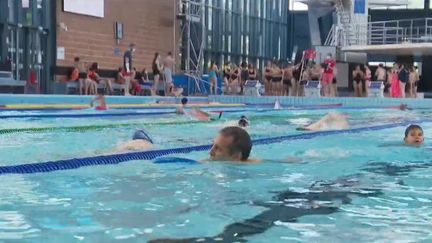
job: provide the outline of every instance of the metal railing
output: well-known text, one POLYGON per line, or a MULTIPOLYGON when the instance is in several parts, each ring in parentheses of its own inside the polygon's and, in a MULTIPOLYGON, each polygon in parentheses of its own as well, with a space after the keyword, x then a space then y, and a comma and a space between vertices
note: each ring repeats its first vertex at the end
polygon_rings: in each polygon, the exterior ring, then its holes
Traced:
POLYGON ((425 18, 421 19, 409 19, 388 21, 384 21, 372 22, 368 23, 368 44, 371 45, 397 44, 408 43, 424 43, 428 42, 432 43, 432 18, 425 18))

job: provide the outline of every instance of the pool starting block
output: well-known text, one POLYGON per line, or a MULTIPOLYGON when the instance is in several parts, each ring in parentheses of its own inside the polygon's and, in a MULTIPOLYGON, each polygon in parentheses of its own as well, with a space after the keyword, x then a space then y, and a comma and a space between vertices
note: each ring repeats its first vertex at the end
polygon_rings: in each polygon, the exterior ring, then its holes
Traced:
POLYGON ((383 98, 384 96, 384 89, 385 87, 383 82, 381 81, 372 81, 371 83, 370 81, 368 92, 368 97, 376 97, 383 98))
POLYGON ((244 86, 244 95, 247 96, 262 96, 265 92, 265 87, 259 82, 261 81, 253 80, 247 80, 244 86))
POLYGON ((319 81, 315 81, 309 80, 308 82, 307 80, 304 86, 305 94, 306 97, 321 97, 321 85, 319 81))

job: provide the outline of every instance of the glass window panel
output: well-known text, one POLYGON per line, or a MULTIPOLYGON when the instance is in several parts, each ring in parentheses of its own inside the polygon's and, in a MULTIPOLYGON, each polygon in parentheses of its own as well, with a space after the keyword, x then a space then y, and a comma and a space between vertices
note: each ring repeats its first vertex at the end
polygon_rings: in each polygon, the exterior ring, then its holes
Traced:
POLYGON ((424 9, 425 5, 425 0, 411 0, 407 1, 408 3, 409 4, 398 4, 398 2, 406 2, 406 1, 394 0, 387 0, 386 4, 384 4, 378 5, 380 4, 372 5, 369 7, 372 9, 424 9))
POLYGON ((289 10, 294 11, 306 11, 308 10, 308 6, 306 4, 294 1, 295 0, 292 0, 290 1, 289 10))

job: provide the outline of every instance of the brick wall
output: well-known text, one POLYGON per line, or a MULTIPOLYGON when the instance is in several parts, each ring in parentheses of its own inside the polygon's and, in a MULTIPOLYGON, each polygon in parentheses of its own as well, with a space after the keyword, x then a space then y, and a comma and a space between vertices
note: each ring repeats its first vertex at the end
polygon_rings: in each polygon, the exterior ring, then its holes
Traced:
POLYGON ((130 43, 135 43, 137 51, 134 54, 134 66, 139 70, 145 67, 150 70, 152 60, 155 52, 158 52, 165 56, 167 52, 173 50, 174 42, 173 28, 175 0, 105 0, 105 18, 99 18, 65 12, 62 11, 62 1, 59 0, 57 7, 57 23, 63 22, 68 28, 68 32, 57 27, 57 46, 65 48, 65 60, 57 60, 57 66, 71 66, 75 56, 79 56, 83 62, 89 63, 94 62, 98 62, 101 69, 116 69, 122 65, 123 53, 127 48, 130 43), (114 30, 116 21, 122 22, 124 26, 124 37, 118 46, 116 42, 114 30), (120 55, 116 56, 114 51, 118 47, 121 51, 120 55))

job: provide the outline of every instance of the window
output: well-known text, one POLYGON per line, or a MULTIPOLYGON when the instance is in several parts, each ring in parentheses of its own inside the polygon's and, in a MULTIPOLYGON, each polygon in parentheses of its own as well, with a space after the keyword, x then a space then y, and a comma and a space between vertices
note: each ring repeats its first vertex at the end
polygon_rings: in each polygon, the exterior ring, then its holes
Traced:
POLYGON ((424 9, 425 5, 425 0, 380 0, 381 3, 377 3, 374 5, 370 6, 371 9, 424 9))
POLYGON ((295 1, 297 0, 290 0, 289 6, 289 10, 294 11, 306 11, 308 10, 308 6, 306 4, 298 2, 295 1))

